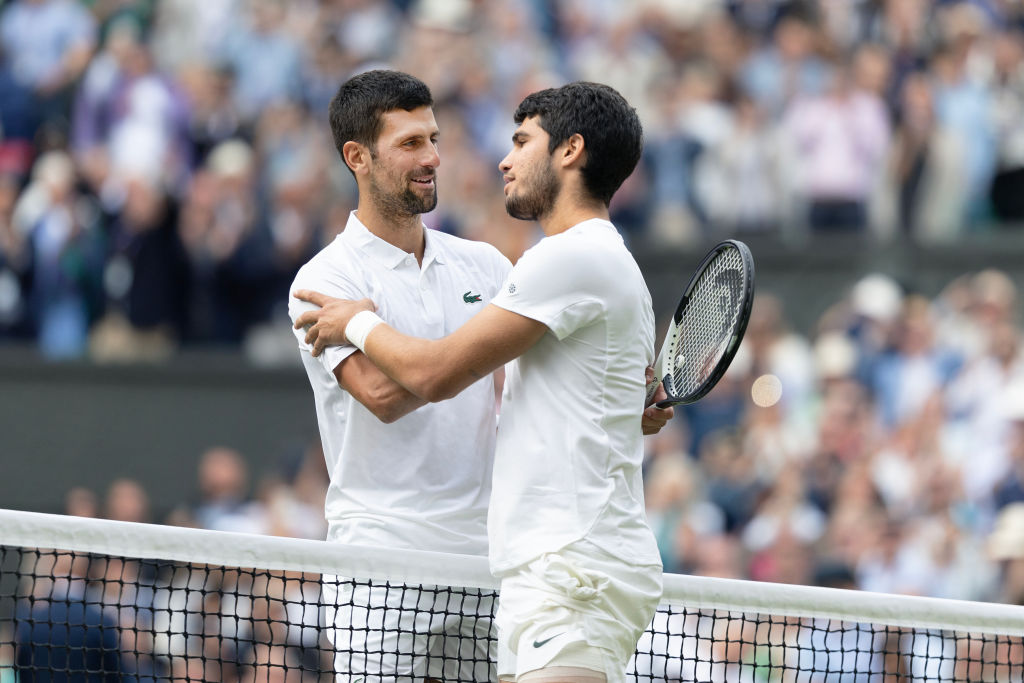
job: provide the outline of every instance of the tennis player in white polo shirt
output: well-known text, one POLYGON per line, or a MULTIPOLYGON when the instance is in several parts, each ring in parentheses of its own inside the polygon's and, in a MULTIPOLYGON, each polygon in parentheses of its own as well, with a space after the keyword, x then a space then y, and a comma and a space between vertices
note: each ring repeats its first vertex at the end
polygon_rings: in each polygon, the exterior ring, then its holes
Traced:
POLYGON ((546 236, 519 260, 490 304, 453 334, 434 340, 412 337, 383 322, 374 311, 376 300, 338 301, 307 290, 295 295, 323 307, 297 317, 315 356, 343 335, 410 392, 428 401, 445 401, 508 361, 488 520, 491 570, 503 580, 498 615, 498 674, 508 682, 621 681, 639 636, 651 620, 661 593, 662 569, 655 540, 645 518, 641 472, 643 431, 656 431, 673 413, 645 407, 645 371, 654 361, 654 320, 650 297, 640 270, 609 219, 608 202, 639 160, 643 135, 634 109, 612 88, 594 83, 576 83, 528 95, 516 110, 512 150, 499 166, 505 177, 506 208, 513 217, 539 221, 546 236))
MULTIPOLYGON (((450 400, 428 404, 387 377, 350 343, 329 347, 314 357, 302 331, 297 332, 302 359, 314 393, 318 421, 330 482, 325 505, 329 540, 352 544, 479 555, 487 555, 486 512, 489 498, 496 426, 494 380, 489 372, 450 400)), ((418 79, 398 71, 370 71, 354 77, 342 85, 330 105, 330 122, 336 146, 359 187, 359 202, 342 233, 300 269, 291 288, 310 288, 342 298, 373 298, 380 316, 394 326, 423 337, 441 337, 453 332, 491 301, 512 266, 493 246, 426 229, 419 215, 434 209, 437 199, 438 135, 429 88, 418 79)), ((465 596, 463 604, 434 605, 431 595, 326 582, 322 586, 329 605, 338 681, 490 680, 493 676, 489 648, 493 596, 465 596)), ((293 319, 313 306, 291 297, 288 308, 293 319)))

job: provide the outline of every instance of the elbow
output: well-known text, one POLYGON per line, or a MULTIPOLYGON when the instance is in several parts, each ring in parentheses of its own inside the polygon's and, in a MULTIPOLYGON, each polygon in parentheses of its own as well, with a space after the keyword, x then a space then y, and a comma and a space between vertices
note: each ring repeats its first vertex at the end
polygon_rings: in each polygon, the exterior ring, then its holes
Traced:
POLYGON ((413 402, 410 395, 400 390, 382 389, 370 392, 359 398, 359 402, 379 420, 385 424, 391 424, 414 410, 419 405, 413 402))
POLYGON ((396 401, 383 401, 367 400, 363 402, 364 407, 368 410, 381 422, 385 424, 391 424, 397 420, 405 414, 399 408, 396 401))
POLYGON ((407 414, 407 411, 403 411, 389 406, 376 409, 371 409, 372 414, 381 422, 384 424, 392 424, 400 418, 407 414))
POLYGON ((453 389, 446 383, 441 383, 434 385, 425 386, 421 395, 423 399, 431 403, 435 403, 452 398, 458 394, 458 390, 453 389))

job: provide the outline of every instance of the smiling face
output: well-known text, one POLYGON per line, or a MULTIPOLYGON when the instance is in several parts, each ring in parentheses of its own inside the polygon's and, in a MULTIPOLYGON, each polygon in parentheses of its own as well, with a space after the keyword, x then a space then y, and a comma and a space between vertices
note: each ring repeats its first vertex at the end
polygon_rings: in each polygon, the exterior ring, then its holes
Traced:
POLYGON ((433 210, 437 203, 436 170, 440 163, 437 145, 439 133, 432 109, 428 107, 421 107, 411 111, 395 110, 383 114, 383 127, 375 145, 370 151, 368 186, 370 197, 383 214, 399 217, 415 216, 433 210))
POLYGON ((550 137, 539 125, 537 117, 531 117, 524 120, 513 134, 511 150, 499 165, 505 181, 504 189, 506 210, 511 217, 524 220, 538 220, 551 212, 561 189, 561 182, 552 164, 552 155, 548 149, 550 137))

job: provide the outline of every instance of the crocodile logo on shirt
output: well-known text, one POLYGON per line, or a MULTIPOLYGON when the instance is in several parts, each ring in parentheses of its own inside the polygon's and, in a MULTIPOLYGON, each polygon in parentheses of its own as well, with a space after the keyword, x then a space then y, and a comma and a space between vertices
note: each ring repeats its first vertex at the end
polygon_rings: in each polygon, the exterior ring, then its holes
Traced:
POLYGON ((465 303, 469 304, 479 302, 483 299, 480 294, 472 294, 471 290, 463 293, 463 299, 465 303))

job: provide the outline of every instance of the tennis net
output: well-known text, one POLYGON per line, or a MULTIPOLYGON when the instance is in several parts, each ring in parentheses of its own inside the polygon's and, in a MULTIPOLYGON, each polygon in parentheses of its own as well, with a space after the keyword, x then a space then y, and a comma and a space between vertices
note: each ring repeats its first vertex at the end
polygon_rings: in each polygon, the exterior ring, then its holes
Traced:
MULTIPOLYGON (((0 510, 0 681, 331 681, 338 671, 370 671, 365 680, 491 681, 494 640, 489 628, 498 586, 481 558, 347 546, 322 542, 136 524, 0 510)), ((1024 607, 671 575, 666 575, 663 604, 638 644, 627 681, 786 681, 827 682, 922 681, 1007 682, 1024 680, 1024 607)), ((337 675, 337 680, 358 680, 357 676, 337 675)))

